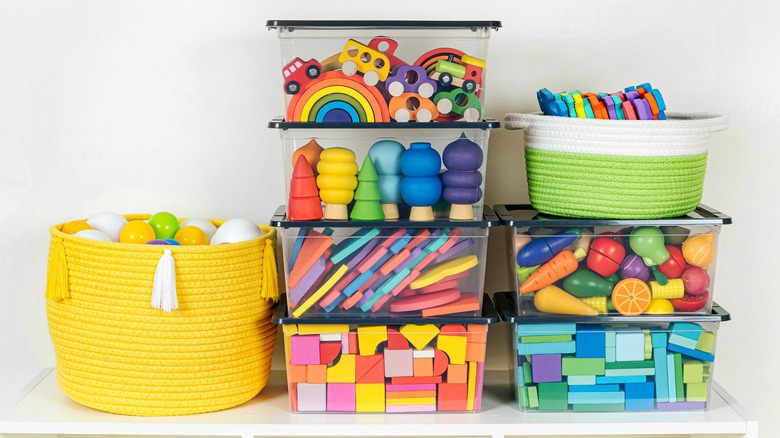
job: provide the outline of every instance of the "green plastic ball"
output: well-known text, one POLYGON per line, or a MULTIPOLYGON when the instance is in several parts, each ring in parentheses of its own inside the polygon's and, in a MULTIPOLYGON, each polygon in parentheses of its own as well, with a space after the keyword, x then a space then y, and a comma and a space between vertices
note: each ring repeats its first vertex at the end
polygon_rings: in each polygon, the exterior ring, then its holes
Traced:
POLYGON ((173 239, 180 228, 180 224, 177 217, 170 213, 166 212, 158 212, 149 218, 149 225, 151 225, 154 230, 156 239, 173 239))

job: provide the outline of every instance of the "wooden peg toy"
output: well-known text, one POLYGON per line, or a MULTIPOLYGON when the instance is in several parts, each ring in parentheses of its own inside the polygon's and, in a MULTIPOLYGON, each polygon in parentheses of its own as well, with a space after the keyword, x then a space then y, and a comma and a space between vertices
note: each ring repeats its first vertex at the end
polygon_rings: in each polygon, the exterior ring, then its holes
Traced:
POLYGON ((293 169, 293 174, 290 184, 290 189, 288 203, 288 218, 292 221, 307 221, 318 220, 322 218, 322 207, 314 174, 310 165, 305 156, 299 155, 297 160, 293 169))
POLYGON ((325 204, 324 216, 325 220, 348 220, 347 206, 353 199, 357 181, 356 175, 358 170, 354 152, 346 148, 332 147, 324 150, 320 156, 320 161, 317 166, 319 173, 316 181, 320 191, 320 197, 325 204))
POLYGON ((380 221, 384 220, 384 214, 380 203, 381 197, 379 186, 377 185, 378 176, 370 156, 366 156, 357 178, 358 182, 354 197, 355 201, 350 216, 350 220, 367 221, 380 221))
POLYGON ((432 221, 434 217, 432 207, 441 198, 442 188, 441 181, 438 176, 441 168, 441 158, 438 152, 432 148, 430 143, 418 142, 411 144, 409 149, 403 152, 400 160, 401 170, 404 176, 401 182, 401 194, 405 202, 411 206, 410 221, 432 221))
POLYGON ((368 151, 368 155, 372 160, 378 176, 378 182, 381 199, 382 209, 386 220, 399 220, 398 204, 401 200, 401 182, 402 176, 400 162, 401 156, 405 149, 401 143, 393 140, 380 140, 372 145, 368 151))
POLYGON ((483 177, 479 171, 483 163, 483 153, 478 144, 466 138, 463 132, 460 137, 446 146, 442 154, 442 159, 447 170, 442 176, 442 182, 444 186, 443 195, 444 200, 451 204, 450 219, 457 220, 474 220, 472 205, 482 198, 481 186, 483 177))

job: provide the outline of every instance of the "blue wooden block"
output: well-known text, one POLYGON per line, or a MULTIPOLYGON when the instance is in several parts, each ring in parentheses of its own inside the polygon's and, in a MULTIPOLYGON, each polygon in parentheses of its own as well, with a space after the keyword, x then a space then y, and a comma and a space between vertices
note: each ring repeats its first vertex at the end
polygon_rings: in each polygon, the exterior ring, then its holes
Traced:
POLYGON ((530 336, 547 335, 576 334, 577 328, 575 323, 544 323, 540 324, 516 324, 517 336, 530 336))
POLYGON ((527 344, 519 343, 517 344, 518 354, 525 355, 550 354, 570 354, 575 352, 576 348, 575 340, 568 342, 537 343, 527 344))
POLYGON ((647 381, 647 376, 641 375, 643 376, 596 376, 595 382, 600 385, 605 384, 611 384, 634 383, 642 383, 647 381))
POLYGON ((569 392, 619 392, 621 387, 617 384, 609 384, 607 385, 582 385, 570 388, 569 387, 569 392))
POLYGON ((669 325, 669 330, 672 334, 676 334, 680 336, 686 337, 694 340, 698 340, 703 329, 700 325, 694 323, 686 322, 674 322, 669 325))
POLYGON ((655 360, 655 371, 656 399, 660 402, 669 402, 668 367, 666 359, 667 352, 665 348, 654 348, 653 352, 653 356, 655 360))
POLYGON ((289 265, 294 267, 298 255, 301 248, 305 240, 305 238, 308 232, 308 229, 302 228, 298 230, 298 234, 294 243, 292 253, 291 253, 289 265))
POLYGON ((347 296, 343 294, 339 294, 337 298, 332 301, 329 305, 324 308, 325 311, 329 313, 331 312, 338 307, 339 304, 347 298, 347 296))
POLYGON ((666 331, 660 328, 656 327, 652 327, 650 328, 652 347, 655 348, 666 348, 667 342, 667 335, 666 331))
POLYGON ((360 287, 374 275, 374 270, 367 270, 367 271, 359 275, 343 289, 341 295, 348 297, 352 296, 360 287))
POLYGON ((669 402, 677 402, 676 393, 676 380, 675 373, 674 354, 668 352, 666 355, 667 380, 668 394, 669 402))
POLYGON ((377 228, 362 228, 349 237, 340 242, 334 249, 333 255, 331 257, 332 262, 335 264, 339 263, 371 241, 371 239, 378 235, 380 230, 377 228))
POLYGON ((601 325, 580 325, 577 329, 575 340, 576 342, 576 351, 575 356, 578 358, 605 358, 606 351, 606 333, 604 329, 601 325))
POLYGON ((646 382, 644 383, 628 383, 624 384, 626 402, 625 400, 625 409, 635 411, 653 410, 655 408, 654 391, 654 382, 646 382))
POLYGON ((623 391, 613 392, 568 392, 568 404, 591 404, 614 403, 625 403, 625 395, 623 391))
POLYGON ((669 351, 673 351, 681 354, 701 360, 709 362, 714 362, 714 356, 713 354, 693 349, 689 349, 681 346, 670 343, 667 347, 669 351))
POLYGON ((407 233, 402 237, 400 238, 394 243, 389 247, 389 251, 393 254, 397 254, 399 252, 412 240, 412 236, 407 233))
POLYGON ((689 349, 696 349, 697 341, 696 339, 692 339, 688 337, 682 336, 676 333, 671 333, 668 339, 668 343, 672 344, 689 349))
POLYGON ((616 334, 615 357, 617 362, 626 361, 640 361, 644 360, 644 345, 645 337, 643 332, 637 328, 634 330, 630 330, 618 331, 616 334))

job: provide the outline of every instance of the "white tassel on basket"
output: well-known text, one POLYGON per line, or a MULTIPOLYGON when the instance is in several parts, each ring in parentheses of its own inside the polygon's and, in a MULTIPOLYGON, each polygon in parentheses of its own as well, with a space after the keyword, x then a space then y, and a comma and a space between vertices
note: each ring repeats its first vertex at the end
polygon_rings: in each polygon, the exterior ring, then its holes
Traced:
POLYGON ((152 307, 159 309, 165 312, 170 312, 178 308, 178 302, 176 292, 176 279, 174 263, 174 259, 170 250, 166 249, 158 262, 155 273, 151 302, 152 307))

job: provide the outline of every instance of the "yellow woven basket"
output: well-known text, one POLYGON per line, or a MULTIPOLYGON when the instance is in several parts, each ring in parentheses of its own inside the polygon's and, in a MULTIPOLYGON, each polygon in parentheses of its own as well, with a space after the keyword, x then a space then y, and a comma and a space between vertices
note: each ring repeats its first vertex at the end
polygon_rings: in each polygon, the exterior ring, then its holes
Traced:
MULTIPOLYGON (((276 230, 261 224, 264 236, 250 241, 216 246, 167 246, 128 244, 88 240, 63 233, 61 224, 52 227, 46 292, 49 329, 55 352, 57 381, 62 391, 76 402, 99 410, 126 415, 163 416, 201 413, 229 408, 248 401, 261 391, 268 381, 276 327, 271 322, 271 313, 278 296, 275 254, 276 230), (164 254, 173 257, 178 309, 166 312, 153 307, 151 301, 156 269, 164 254)), ((149 219, 149 215, 126 215, 127 220, 149 219)), ((223 221, 211 221, 219 227, 223 221)))

